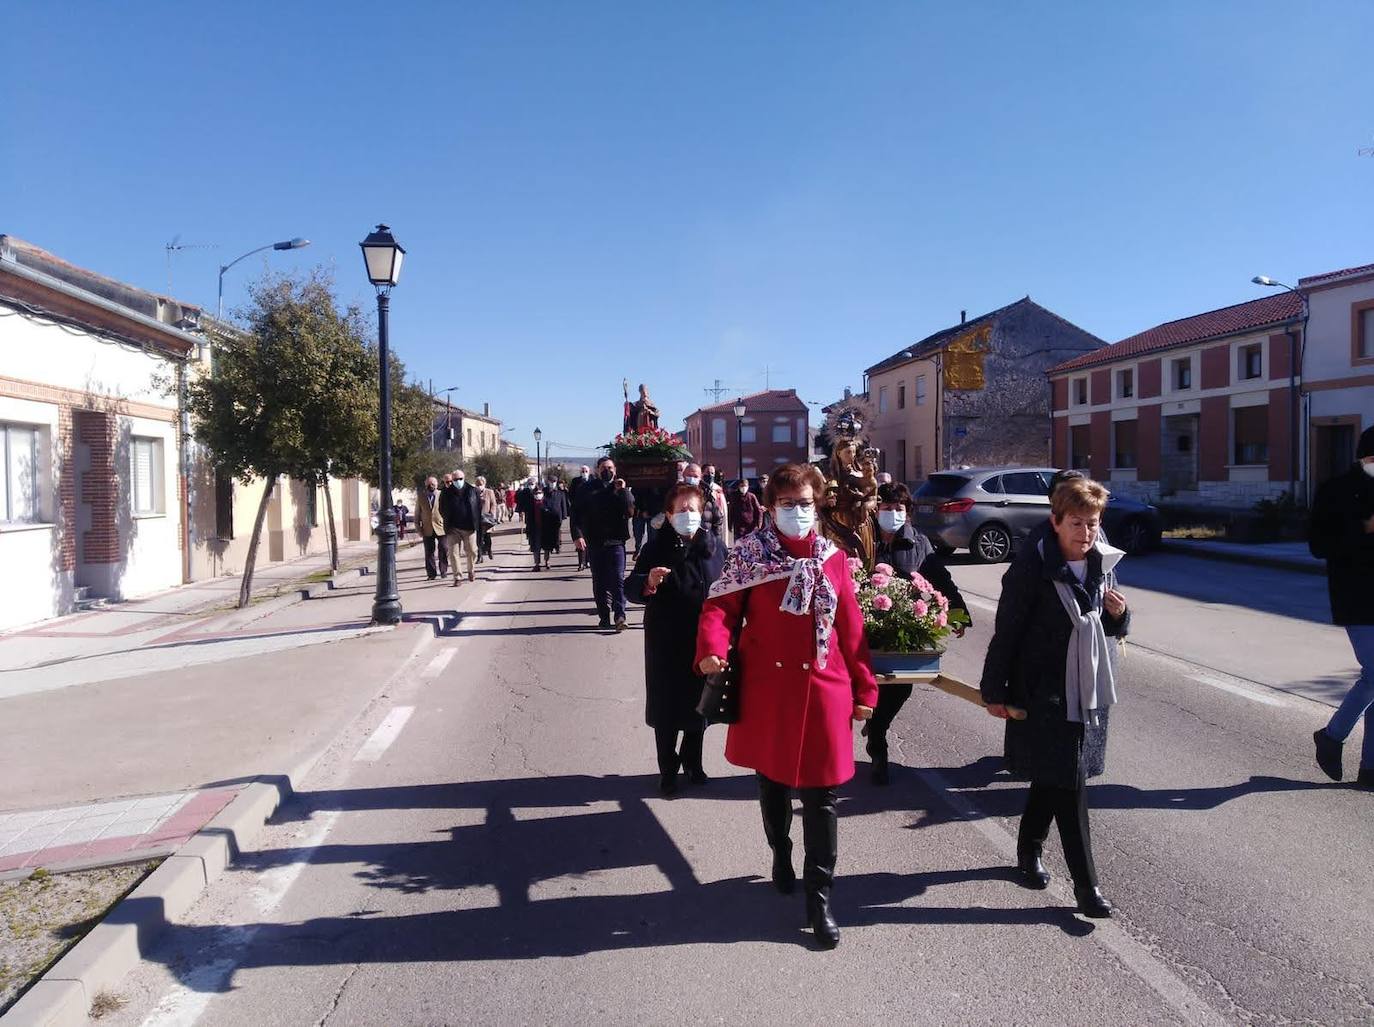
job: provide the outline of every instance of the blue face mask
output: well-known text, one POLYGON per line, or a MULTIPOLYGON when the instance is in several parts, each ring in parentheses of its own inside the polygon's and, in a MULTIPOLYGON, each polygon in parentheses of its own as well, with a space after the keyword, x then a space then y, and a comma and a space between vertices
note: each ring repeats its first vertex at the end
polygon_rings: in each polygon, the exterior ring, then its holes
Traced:
POLYGON ((800 539, 810 534, 814 527, 816 515, 815 506, 809 507, 777 507, 773 512, 774 521, 779 531, 789 539, 800 539))

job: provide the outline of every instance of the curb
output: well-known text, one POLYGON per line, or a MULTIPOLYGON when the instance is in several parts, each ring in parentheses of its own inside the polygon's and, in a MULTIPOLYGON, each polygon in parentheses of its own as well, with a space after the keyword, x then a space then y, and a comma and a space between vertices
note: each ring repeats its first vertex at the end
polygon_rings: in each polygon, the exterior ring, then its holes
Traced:
POLYGON ((1242 551, 1232 552, 1195 548, 1189 542, 1164 538, 1160 543, 1160 551, 1173 554, 1217 561, 1264 567, 1322 576, 1326 574, 1325 564, 1320 561, 1310 561, 1275 555, 1242 551))
POLYGON ((252 781, 211 821, 148 876, 26 992, 0 1019, 5 1027, 76 1027, 89 1023, 89 1009, 97 994, 116 987, 167 927, 186 912, 208 885, 215 881, 242 849, 251 848, 268 820, 293 791, 291 775, 252 781))

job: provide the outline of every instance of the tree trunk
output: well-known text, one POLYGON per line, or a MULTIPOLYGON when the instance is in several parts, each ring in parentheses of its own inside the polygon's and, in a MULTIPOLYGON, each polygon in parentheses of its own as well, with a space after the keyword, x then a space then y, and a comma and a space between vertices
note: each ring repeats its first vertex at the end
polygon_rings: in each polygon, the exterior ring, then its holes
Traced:
POLYGON ((255 520, 241 582, 238 609, 245 608, 249 603, 251 596, 252 581, 261 534, 269 503, 276 481, 277 475, 269 475, 259 506, 255 520))
POLYGON ((331 565, 331 570, 337 574, 339 570, 339 554, 334 515, 332 505, 332 498, 329 486, 329 477, 327 471, 322 475, 323 489, 324 489, 331 565))

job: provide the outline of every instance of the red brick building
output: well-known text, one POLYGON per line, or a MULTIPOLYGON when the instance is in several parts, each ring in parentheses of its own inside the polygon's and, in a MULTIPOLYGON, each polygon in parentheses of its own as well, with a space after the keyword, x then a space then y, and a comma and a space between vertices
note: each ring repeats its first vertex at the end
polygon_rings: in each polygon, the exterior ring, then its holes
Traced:
POLYGON ((742 419, 735 418, 734 408, 738 399, 699 409, 687 417, 684 438, 687 446, 702 465, 714 464, 723 478, 737 478, 741 472, 740 451, 743 455, 743 477, 755 478, 781 464, 807 461, 810 449, 808 408, 793 389, 764 391, 741 397, 746 411, 742 419))
POLYGON ((1291 462, 1299 392, 1291 375, 1291 354, 1302 351, 1303 301, 1298 294, 1284 292, 1159 325, 1114 344, 1050 368, 1053 464, 1082 469, 1114 490, 1146 499, 1240 508, 1287 491, 1302 474, 1291 462))

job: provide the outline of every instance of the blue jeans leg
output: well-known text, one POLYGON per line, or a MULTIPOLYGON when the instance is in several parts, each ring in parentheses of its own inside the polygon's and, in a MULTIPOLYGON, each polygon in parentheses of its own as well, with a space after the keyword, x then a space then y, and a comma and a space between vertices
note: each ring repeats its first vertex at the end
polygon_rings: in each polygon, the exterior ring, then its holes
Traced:
POLYGON ((1332 717, 1325 730, 1331 738, 1344 743, 1362 717, 1365 722, 1360 769, 1374 769, 1374 625, 1351 625, 1346 629, 1362 672, 1332 717))

